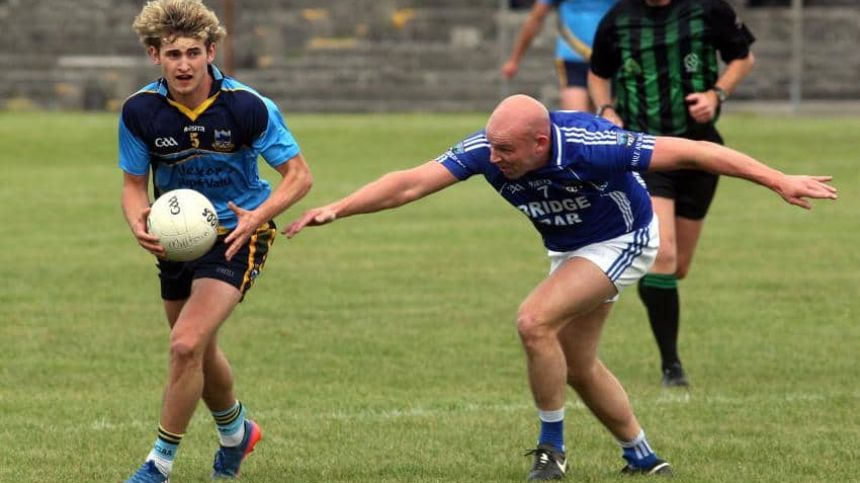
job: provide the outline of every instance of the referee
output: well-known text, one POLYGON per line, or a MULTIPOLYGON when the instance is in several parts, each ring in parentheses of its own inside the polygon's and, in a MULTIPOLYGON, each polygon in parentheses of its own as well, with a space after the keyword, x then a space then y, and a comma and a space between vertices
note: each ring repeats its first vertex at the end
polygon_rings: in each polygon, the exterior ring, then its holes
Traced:
MULTIPOLYGON (((724 143, 715 126, 722 105, 754 65, 754 57, 750 49, 754 37, 725 0, 621 0, 604 17, 595 34, 588 84, 590 95, 601 116, 627 129, 661 135, 724 143), (720 76, 717 52, 726 65, 720 76)), ((654 267, 638 284, 639 294, 647 310, 651 326, 661 354, 663 386, 687 386, 688 382, 678 354, 677 345, 680 315, 677 282, 688 273, 707 212, 716 190, 719 176, 701 171, 685 170, 643 174, 660 224, 661 244, 654 267)))

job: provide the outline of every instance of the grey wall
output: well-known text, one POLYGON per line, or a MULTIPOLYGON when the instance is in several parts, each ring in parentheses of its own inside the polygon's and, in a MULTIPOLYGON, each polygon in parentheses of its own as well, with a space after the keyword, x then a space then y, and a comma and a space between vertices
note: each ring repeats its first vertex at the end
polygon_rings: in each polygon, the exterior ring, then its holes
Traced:
MULTIPOLYGON (((552 105, 558 100, 552 53, 554 30, 551 19, 527 54, 520 74, 512 82, 502 82, 497 70, 527 13, 499 11, 500 0, 293 0, 236 0, 234 75, 293 111, 487 110, 506 92, 527 92, 552 105)), ((127 95, 159 75, 157 68, 149 65, 130 25, 143 0, 0 0, 0 108, 116 109, 127 95)), ((804 72, 802 90, 804 100, 860 99, 860 48, 860 5, 804 8, 804 72)), ((753 48, 760 62, 734 97, 741 100, 786 100, 789 95, 791 51, 791 21, 789 8, 744 8, 740 1, 732 1, 758 39, 753 48)), ((209 4, 225 19, 221 0, 209 0, 209 4)))

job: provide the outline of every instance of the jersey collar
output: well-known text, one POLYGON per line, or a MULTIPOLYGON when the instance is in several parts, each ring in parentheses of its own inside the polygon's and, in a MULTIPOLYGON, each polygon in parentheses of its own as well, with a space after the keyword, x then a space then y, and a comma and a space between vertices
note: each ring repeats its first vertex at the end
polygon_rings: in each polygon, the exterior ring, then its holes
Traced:
POLYGON ((550 140, 552 144, 552 150, 550 154, 550 160, 549 165, 557 169, 562 169, 562 165, 564 150, 564 137, 561 132, 560 128, 556 123, 551 123, 551 133, 550 140))
POLYGON ((550 149, 549 158, 546 164, 531 172, 537 174, 542 174, 551 173, 563 169, 564 142, 564 138, 558 125, 551 121, 550 132, 550 149))

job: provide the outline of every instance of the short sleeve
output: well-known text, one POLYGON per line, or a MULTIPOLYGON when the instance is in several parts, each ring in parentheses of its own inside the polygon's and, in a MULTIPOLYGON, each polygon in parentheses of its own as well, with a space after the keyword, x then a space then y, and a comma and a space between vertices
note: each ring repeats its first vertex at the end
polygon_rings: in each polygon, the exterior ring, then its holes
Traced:
POLYGON ((276 167, 281 165, 299 154, 300 150, 295 138, 287 127, 285 122, 278 108, 271 100, 264 98, 264 102, 267 112, 267 125, 260 135, 254 140, 253 147, 260 152, 263 157, 270 166, 276 167))
POLYGON ((723 0, 712 0, 709 22, 713 34, 715 47, 719 50, 722 60, 726 63, 748 56, 751 45, 756 39, 730 5, 723 0))
POLYGON ((118 130, 119 158, 118 164, 121 169, 126 172, 133 175, 140 176, 147 174, 149 169, 150 164, 148 150, 144 142, 130 130, 123 115, 120 117, 118 130))
POLYGON ((476 174, 483 173, 485 168, 489 163, 489 150, 490 146, 482 130, 456 144, 444 153, 435 159, 441 164, 458 179, 462 181, 476 174))
POLYGON ((590 61, 590 67, 592 72, 605 79, 613 77, 617 71, 621 64, 621 56, 616 39, 616 35, 614 31, 614 10, 610 10, 602 19, 596 30, 592 48, 592 55, 590 61))
POLYGON ((649 167, 655 143, 655 137, 641 132, 635 132, 615 127, 596 135, 594 141, 586 143, 580 155, 580 163, 589 167, 589 169, 600 173, 605 176, 610 176, 632 171, 645 172, 649 167))

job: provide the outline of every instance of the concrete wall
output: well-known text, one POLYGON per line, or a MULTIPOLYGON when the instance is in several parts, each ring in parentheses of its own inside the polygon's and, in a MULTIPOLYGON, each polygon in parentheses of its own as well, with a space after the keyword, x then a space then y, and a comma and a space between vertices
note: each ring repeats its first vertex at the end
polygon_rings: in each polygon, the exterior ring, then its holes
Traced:
MULTIPOLYGON (((499 11, 500 0, 291 0, 236 0, 234 51, 235 77, 247 82, 291 111, 385 111, 418 110, 471 111, 489 109, 506 92, 527 92, 554 106, 557 94, 552 51, 554 30, 551 19, 528 53, 519 76, 510 82, 503 82, 497 71, 527 13, 499 11)), ((0 108, 116 109, 127 95, 160 74, 149 63, 129 26, 144 0, 0 0, 0 104, 0 108)), ((860 5, 805 8, 803 97, 807 99, 860 99, 860 49, 860 5)), ((791 71, 790 10, 785 8, 743 8, 740 1, 732 1, 758 39, 753 47, 760 62, 733 98, 752 100, 787 100, 791 71)), ((224 21, 223 1, 208 0, 224 21)))

